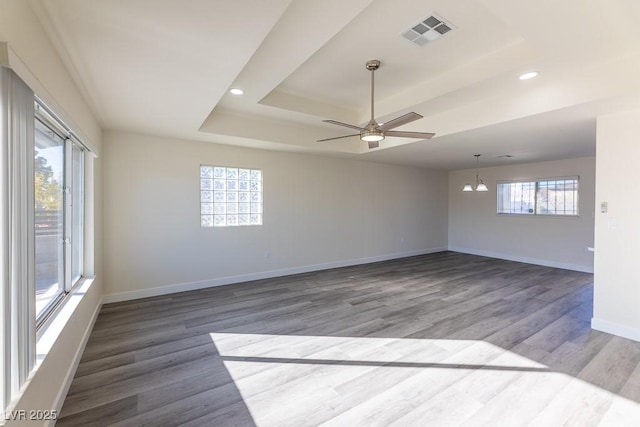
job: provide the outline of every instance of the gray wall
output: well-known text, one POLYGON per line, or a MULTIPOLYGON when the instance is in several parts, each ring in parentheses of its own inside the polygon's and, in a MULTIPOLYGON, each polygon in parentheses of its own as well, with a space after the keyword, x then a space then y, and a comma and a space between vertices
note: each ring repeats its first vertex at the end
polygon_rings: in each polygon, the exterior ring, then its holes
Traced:
POLYGON ((461 192, 464 184, 475 180, 475 169, 449 172, 449 249, 456 251, 589 272, 593 272, 593 252, 587 252, 586 247, 593 247, 594 231, 595 157, 563 160, 480 169, 480 176, 489 188, 489 192, 461 192), (570 218, 542 216, 497 215, 496 181, 569 176, 579 175, 579 218, 570 218))
POLYGON ((106 294, 117 300, 330 267, 377 260, 447 249, 447 176, 445 172, 336 158, 251 149, 199 142, 166 139, 132 134, 107 132, 104 136, 105 163, 104 176, 106 294), (264 176, 264 225, 224 228, 201 228, 199 221, 199 168, 201 164, 261 168, 264 176))

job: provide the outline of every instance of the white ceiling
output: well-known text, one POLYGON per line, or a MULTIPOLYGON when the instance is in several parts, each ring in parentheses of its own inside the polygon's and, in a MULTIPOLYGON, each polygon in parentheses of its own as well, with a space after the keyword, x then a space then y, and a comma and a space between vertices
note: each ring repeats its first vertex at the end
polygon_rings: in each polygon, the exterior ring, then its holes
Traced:
POLYGON ((636 0, 540 0, 533 2, 506 0, 251 0, 239 1, 217 0, 32 0, 32 5, 103 128, 270 149, 300 151, 444 169, 472 167, 478 152, 484 166, 595 155, 595 117, 615 110, 640 107, 640 3, 636 0), (321 122, 327 118, 361 125, 368 121, 370 73, 363 66, 369 58, 383 61, 376 75, 376 117, 382 122, 412 110, 425 117, 398 129, 437 133, 432 140, 387 138, 378 149, 370 151, 355 137, 322 144, 315 140, 354 132, 321 122), (400 34, 434 12, 456 28, 436 41, 421 48, 402 38, 400 34), (536 79, 520 81, 518 75, 533 69, 540 73, 536 79), (242 87, 246 94, 240 97, 227 93, 230 87, 242 87))

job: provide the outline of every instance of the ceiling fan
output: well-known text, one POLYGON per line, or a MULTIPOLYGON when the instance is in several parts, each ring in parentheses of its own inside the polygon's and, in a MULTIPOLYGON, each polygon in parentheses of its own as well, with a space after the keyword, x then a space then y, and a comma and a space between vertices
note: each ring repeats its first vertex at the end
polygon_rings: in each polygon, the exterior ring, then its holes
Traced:
POLYGON ((359 136, 362 141, 368 142, 369 149, 376 148, 379 146, 379 141, 383 140, 386 136, 393 137, 400 137, 426 139, 432 138, 435 134, 433 133, 402 131, 393 131, 392 129, 419 119, 423 118, 423 116, 414 112, 408 113, 382 124, 377 123, 374 117, 374 76, 375 72, 380 66, 381 62, 378 60, 368 60, 365 65, 367 70, 371 71, 371 119, 365 127, 357 126, 333 120, 323 120, 323 122, 329 123, 340 126, 357 129, 360 133, 318 140, 317 142, 321 142, 350 137, 359 136))

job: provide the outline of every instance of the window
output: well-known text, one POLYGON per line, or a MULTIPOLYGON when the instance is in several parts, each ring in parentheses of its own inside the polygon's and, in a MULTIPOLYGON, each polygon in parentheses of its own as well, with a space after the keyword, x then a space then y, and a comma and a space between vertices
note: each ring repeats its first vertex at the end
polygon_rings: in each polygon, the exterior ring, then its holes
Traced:
POLYGON ((44 332, 49 319, 54 320, 55 310, 84 274, 84 184, 86 171, 91 176, 92 166, 87 149, 67 126, 36 97, 33 91, 9 68, 0 66, 0 188, 0 275, 2 282, 0 289, 0 333, 2 341, 0 355, 0 400, 5 416, 7 407, 20 393, 35 365, 37 333, 44 332), (85 156, 89 161, 85 166, 85 156))
POLYGON ((64 238, 63 229, 63 192, 64 178, 63 174, 64 154, 64 139, 59 136, 37 119, 35 124, 34 179, 35 203, 34 217, 35 221, 36 309, 36 317, 40 317, 64 292, 64 251, 63 242, 64 238))
POLYGON ((200 211, 202 227, 217 227, 255 225, 261 225, 263 212, 262 181, 262 170, 254 169, 201 165, 200 170, 200 211))
POLYGON ((498 198, 498 214, 548 215, 553 216, 578 216, 578 177, 566 177, 564 178, 557 178, 512 182, 499 182, 497 190, 498 198))
POLYGON ((40 323, 53 308, 80 279, 83 273, 84 207, 83 203, 84 163, 84 148, 77 142, 73 140, 63 124, 49 113, 43 106, 36 102, 35 108, 36 112, 34 146, 34 208, 36 321, 40 323))

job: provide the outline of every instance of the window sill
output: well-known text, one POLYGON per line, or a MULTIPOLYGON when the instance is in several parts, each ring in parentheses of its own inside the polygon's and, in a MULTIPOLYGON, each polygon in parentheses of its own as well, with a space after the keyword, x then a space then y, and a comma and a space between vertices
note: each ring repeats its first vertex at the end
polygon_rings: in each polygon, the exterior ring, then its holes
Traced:
POLYGON ((497 213, 496 215, 499 217, 506 217, 529 218, 543 218, 566 219, 579 219, 581 215, 563 215, 541 214, 531 214, 523 213, 525 214, 511 213, 497 213))
POLYGON ((25 382, 18 393, 13 398, 6 409, 4 415, 0 421, 0 426, 4 426, 9 421, 5 416, 21 404, 20 401, 33 379, 42 363, 50 352, 56 342, 94 282, 94 277, 81 280, 58 305, 37 331, 36 340, 36 359, 33 368, 25 382))
POLYGON ((94 277, 82 279, 69 293, 37 331, 36 344, 36 359, 34 368, 34 372, 51 349, 53 345, 73 314, 87 292, 94 282, 94 277))

